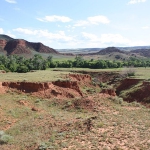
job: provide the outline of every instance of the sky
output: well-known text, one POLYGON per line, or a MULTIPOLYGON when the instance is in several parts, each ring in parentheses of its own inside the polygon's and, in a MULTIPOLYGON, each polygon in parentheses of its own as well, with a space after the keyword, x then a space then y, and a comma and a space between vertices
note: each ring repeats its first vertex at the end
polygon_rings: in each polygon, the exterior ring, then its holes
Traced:
POLYGON ((5 34, 17 39, 24 39, 31 42, 41 42, 46 45, 55 49, 65 49, 88 48, 102 48, 112 46, 122 47, 133 46, 150 46, 150 0, 0 0, 0 34, 5 34))

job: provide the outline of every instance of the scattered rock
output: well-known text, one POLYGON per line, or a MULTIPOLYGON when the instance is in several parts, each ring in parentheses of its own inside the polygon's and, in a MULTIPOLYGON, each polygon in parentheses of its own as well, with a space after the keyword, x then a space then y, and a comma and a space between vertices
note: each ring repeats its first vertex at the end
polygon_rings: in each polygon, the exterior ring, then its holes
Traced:
POLYGON ((33 106, 31 110, 34 111, 39 111, 38 108, 34 107, 33 106))

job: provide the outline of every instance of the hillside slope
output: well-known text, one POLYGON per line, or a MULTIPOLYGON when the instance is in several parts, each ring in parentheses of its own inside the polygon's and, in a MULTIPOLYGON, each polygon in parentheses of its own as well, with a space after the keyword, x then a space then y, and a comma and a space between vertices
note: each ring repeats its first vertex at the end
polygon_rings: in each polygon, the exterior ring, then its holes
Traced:
POLYGON ((46 53, 59 54, 59 52, 58 52, 52 48, 49 47, 44 45, 45 44, 39 43, 29 42, 25 40, 21 39, 14 39, 6 35, 0 35, 0 50, 1 52, 5 52, 8 54, 6 55, 17 54, 31 54, 33 50, 34 51, 41 53, 46 53))

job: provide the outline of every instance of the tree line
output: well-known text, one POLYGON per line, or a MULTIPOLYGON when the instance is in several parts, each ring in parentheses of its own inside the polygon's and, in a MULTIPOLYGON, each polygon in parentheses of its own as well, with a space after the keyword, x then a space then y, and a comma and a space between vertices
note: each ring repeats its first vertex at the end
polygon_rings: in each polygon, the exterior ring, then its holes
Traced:
POLYGON ((132 56, 129 60, 123 61, 98 60, 90 59, 92 60, 86 60, 81 56, 76 56, 74 60, 55 61, 54 61, 52 56, 48 56, 45 60, 41 55, 37 54, 30 58, 25 58, 21 56, 16 55, 12 55, 8 56, 0 55, 0 70, 4 70, 7 72, 16 72, 23 73, 28 72, 32 70, 45 70, 48 68, 74 68, 72 67, 81 68, 102 69, 111 68, 132 67, 130 66, 137 67, 150 67, 150 60, 148 59, 142 59, 132 58, 132 56))

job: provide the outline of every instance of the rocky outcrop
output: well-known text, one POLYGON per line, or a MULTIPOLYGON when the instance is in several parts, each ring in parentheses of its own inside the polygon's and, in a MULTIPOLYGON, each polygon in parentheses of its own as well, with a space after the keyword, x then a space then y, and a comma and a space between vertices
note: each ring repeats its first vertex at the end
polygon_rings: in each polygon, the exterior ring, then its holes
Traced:
POLYGON ((43 43, 37 43, 29 42, 27 43, 28 47, 30 47, 34 50, 41 53, 51 53, 58 54, 58 52, 52 48, 49 47, 42 44, 43 43))
POLYGON ((5 48, 4 46, 4 50, 6 50, 8 55, 13 54, 31 54, 31 50, 32 50, 42 53, 53 53, 58 54, 58 52, 51 48, 42 44, 43 43, 34 43, 19 39, 15 40, 11 40, 7 42, 5 48))
POLYGON ((8 36, 4 35, 0 35, 0 51, 4 51, 7 52, 8 55, 15 54, 31 54, 33 50, 34 51, 41 53, 48 53, 59 54, 59 52, 58 52, 52 48, 49 47, 44 45, 43 44, 39 42, 40 43, 29 42, 25 40, 21 39, 14 39, 8 36))
POLYGON ((4 49, 5 50, 6 50, 8 55, 15 54, 31 54, 31 52, 26 45, 26 41, 24 40, 11 40, 8 42, 7 43, 4 49))

